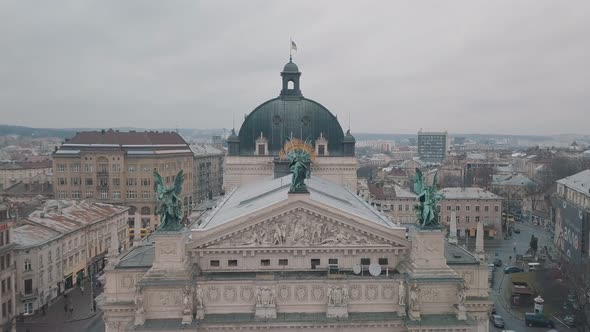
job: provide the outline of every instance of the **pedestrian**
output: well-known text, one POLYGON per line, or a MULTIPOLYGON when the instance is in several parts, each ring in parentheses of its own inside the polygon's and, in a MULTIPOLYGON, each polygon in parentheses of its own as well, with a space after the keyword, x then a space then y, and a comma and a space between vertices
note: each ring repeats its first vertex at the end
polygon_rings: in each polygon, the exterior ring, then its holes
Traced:
POLYGON ((80 285, 80 290, 83 296, 84 292, 84 286, 82 285, 80 285))
POLYGON ((68 302, 64 303, 64 311, 67 315, 68 311, 68 303, 66 303, 68 302))
POLYGON ((69 310, 70 310, 70 320, 73 316, 74 307, 72 305, 69 310))

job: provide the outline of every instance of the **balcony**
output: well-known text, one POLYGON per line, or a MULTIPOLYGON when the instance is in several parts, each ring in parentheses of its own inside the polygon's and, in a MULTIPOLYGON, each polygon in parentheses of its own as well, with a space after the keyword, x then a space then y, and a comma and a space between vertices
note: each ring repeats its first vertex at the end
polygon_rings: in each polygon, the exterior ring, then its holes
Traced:
POLYGON ((108 170, 98 170, 97 173, 98 176, 101 177, 108 177, 109 173, 108 170))
POLYGON ((19 292, 18 295, 19 300, 25 300, 35 298, 38 296, 39 292, 37 288, 32 291, 33 292, 27 293, 19 292))

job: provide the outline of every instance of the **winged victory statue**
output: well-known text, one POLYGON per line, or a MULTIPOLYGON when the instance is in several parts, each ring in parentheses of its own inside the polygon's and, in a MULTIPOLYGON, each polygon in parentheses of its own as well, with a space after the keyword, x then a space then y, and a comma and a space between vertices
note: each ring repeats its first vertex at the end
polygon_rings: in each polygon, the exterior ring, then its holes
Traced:
POLYGON ((164 231, 177 231, 183 227, 181 223, 182 217, 182 201, 180 197, 184 176, 183 170, 180 170, 175 177, 174 180, 173 186, 165 186, 163 179, 156 169, 154 170, 157 204, 157 210, 160 217, 160 223, 158 229, 164 231))

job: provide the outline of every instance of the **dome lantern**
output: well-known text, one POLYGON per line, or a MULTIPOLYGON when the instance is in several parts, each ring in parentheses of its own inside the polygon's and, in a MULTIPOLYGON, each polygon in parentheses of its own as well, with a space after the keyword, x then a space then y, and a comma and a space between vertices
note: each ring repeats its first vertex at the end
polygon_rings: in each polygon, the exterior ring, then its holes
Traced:
POLYGON ((298 68, 296 64, 292 62, 292 59, 290 58, 289 62, 285 65, 281 73, 282 79, 282 89, 280 94, 281 98, 286 97, 303 97, 300 89, 300 79, 301 73, 298 68))

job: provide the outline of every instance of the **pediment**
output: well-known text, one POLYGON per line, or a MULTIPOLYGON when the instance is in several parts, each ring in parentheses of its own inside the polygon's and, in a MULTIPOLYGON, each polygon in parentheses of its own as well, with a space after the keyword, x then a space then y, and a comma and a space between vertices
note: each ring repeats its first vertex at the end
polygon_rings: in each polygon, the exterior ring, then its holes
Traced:
POLYGON ((409 248, 409 242, 395 233, 400 231, 398 230, 376 225, 374 229, 364 223, 356 223, 352 220, 341 220, 318 213, 318 209, 309 209, 299 207, 286 210, 273 216, 247 222, 242 222, 223 232, 210 237, 203 234, 202 238, 192 243, 191 247, 196 248, 226 249, 237 248, 300 248, 359 247, 396 247, 400 249, 409 248))

